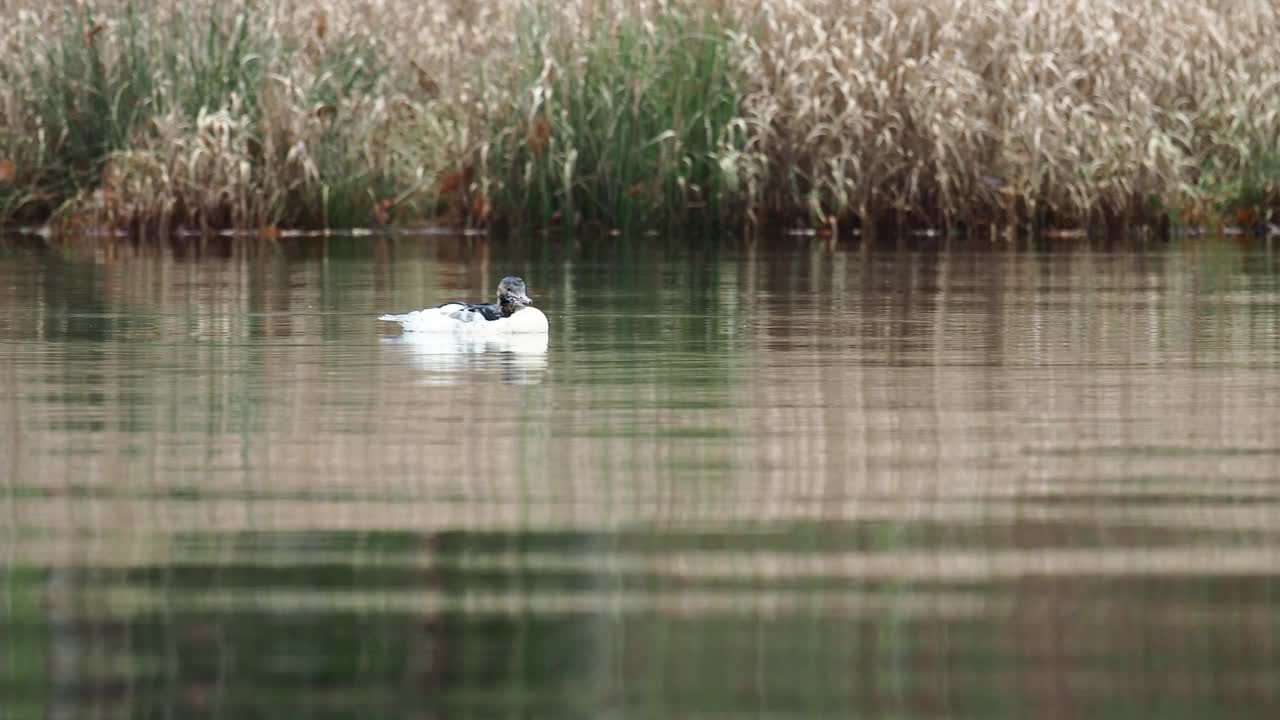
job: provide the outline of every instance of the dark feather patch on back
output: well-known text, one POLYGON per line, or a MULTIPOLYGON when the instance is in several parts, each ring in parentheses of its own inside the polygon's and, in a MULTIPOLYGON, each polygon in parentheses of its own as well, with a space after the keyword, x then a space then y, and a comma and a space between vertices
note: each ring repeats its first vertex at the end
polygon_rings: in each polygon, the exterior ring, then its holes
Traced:
POLYGON ((496 320, 500 318, 501 314, 498 305, 494 304, 468 304, 456 302, 450 302, 437 306, 437 308, 443 308, 447 306, 458 306, 458 311, 462 311, 479 313, 486 320, 496 320))

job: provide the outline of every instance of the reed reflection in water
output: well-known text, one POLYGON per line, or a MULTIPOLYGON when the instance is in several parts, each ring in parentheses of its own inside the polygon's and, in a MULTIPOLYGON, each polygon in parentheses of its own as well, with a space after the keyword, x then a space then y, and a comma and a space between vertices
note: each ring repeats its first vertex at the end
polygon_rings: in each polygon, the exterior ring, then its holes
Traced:
POLYGON ((389 238, 150 247, 6 240, 0 250, 0 716, 15 717, 204 713, 234 716, 499 715, 1035 717, 1271 716, 1276 694, 1280 503, 1280 255, 1265 242, 991 247, 944 241, 823 248, 790 241, 688 248, 640 239, 577 243, 389 238), (400 335, 376 315, 490 293, 495 277, 520 272, 553 325, 546 344, 492 340, 440 344, 400 335))

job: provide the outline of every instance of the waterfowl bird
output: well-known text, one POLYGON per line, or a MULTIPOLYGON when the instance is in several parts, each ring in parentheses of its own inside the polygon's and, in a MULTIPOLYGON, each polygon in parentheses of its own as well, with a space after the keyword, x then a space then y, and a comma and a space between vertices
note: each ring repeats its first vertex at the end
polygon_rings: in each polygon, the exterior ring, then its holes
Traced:
POLYGON ((548 329, 547 319, 543 313, 532 305, 532 301, 527 294, 525 282, 521 277, 509 276, 502 279, 497 288, 497 302, 490 304, 476 304, 453 301, 434 307, 402 314, 380 315, 379 320, 398 322, 406 331, 425 332, 461 331, 479 334, 528 333, 546 333, 548 329))

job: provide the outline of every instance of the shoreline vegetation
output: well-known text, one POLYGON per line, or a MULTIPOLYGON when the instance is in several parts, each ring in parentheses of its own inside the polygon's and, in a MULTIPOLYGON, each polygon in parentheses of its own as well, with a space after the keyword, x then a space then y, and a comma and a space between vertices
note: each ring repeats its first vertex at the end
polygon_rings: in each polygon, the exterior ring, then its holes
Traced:
POLYGON ((7 19, 0 40, 0 222, 72 230, 103 228, 158 235, 176 230, 450 226, 647 228, 736 227, 783 223, 838 233, 850 228, 1053 229, 1129 233, 1133 228, 1228 227, 1275 232, 1280 201, 1280 10, 1272 0, 749 0, 742 3, 460 0, 424 4, 413 0, 170 3, 154 8, 124 0, 54 3, 0 0, 7 19))

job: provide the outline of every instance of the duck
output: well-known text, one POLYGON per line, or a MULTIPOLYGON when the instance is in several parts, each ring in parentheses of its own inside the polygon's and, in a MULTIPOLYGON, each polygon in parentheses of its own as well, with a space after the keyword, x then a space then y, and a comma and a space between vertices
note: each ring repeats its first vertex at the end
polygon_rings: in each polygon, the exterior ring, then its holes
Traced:
POLYGON ((471 303, 452 301, 433 307, 401 314, 380 315, 379 320, 399 323, 404 330, 410 332, 463 332, 480 335, 515 333, 548 333, 548 323, 545 314, 533 306, 523 279, 516 276, 506 276, 498 284, 495 303, 471 303))

